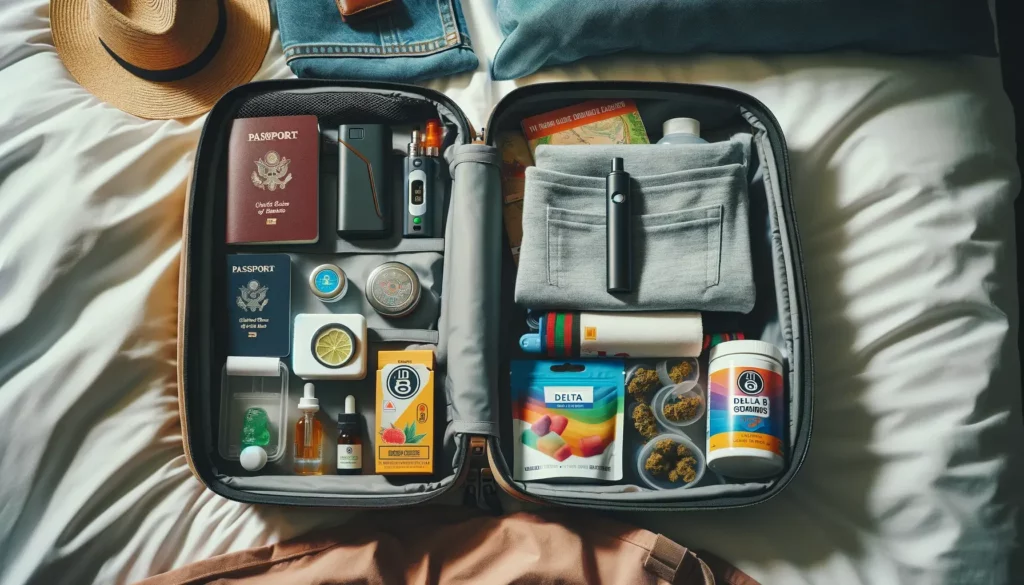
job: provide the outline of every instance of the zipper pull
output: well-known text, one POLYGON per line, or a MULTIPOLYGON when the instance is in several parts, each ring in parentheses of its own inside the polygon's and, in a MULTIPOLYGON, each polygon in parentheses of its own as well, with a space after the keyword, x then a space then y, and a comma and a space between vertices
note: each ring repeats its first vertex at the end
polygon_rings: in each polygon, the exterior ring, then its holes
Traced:
POLYGON ((493 514, 500 514, 502 506, 497 494, 497 489, 487 457, 487 438, 475 436, 470 438, 470 442, 468 463, 467 484, 463 500, 464 504, 482 509, 493 514))
POLYGON ((486 510, 494 515, 503 515, 503 508, 493 476, 493 471, 488 467, 479 470, 480 485, 479 494, 479 503, 481 508, 486 510))
POLYGON ((480 500, 479 492, 480 488, 480 483, 479 470, 470 469, 467 474, 465 490, 463 496, 463 505, 471 507, 477 507, 480 500))

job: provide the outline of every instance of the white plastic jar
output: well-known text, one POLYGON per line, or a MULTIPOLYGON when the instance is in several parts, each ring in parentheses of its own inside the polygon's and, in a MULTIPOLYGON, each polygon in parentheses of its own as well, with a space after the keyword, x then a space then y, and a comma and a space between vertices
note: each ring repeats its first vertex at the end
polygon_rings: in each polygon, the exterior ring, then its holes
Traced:
POLYGON ((711 470, 724 476, 741 479, 756 479, 774 476, 784 469, 784 434, 788 421, 788 411, 784 389, 782 352, 772 344, 756 340, 740 340, 721 343, 712 348, 709 356, 707 421, 707 464, 711 470))

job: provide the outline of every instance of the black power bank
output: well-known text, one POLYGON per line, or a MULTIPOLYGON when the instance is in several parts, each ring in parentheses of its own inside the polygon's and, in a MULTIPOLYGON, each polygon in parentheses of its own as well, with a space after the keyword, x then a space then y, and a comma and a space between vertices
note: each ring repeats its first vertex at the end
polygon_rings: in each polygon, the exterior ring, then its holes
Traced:
POLYGON ((388 166, 392 144, 392 134, 389 126, 376 124, 344 124, 339 127, 338 233, 347 237, 386 237, 390 231, 391 217, 388 166))

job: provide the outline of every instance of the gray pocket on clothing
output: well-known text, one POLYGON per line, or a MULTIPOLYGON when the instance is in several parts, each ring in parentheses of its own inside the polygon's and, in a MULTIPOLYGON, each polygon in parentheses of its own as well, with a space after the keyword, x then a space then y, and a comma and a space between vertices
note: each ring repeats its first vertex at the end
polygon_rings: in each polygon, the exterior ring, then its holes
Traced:
MULTIPOLYGON (((702 297, 707 288, 719 284, 722 223, 721 205, 638 216, 633 218, 633 256, 645 260, 634 264, 634 278, 637 304, 663 306, 677 303, 681 297, 702 297)), ((547 211, 548 264, 547 269, 549 285, 587 296, 587 291, 605 289, 605 263, 606 231, 604 215, 557 208, 548 206, 547 211)))
POLYGON ((621 156, 627 160, 627 169, 645 170, 656 174, 632 176, 633 245, 633 292, 613 295, 606 290, 605 176, 591 160, 595 157, 583 147, 548 147, 541 158, 557 169, 527 168, 523 215, 523 236, 514 296, 519 305, 536 309, 645 311, 682 310, 749 312, 754 305, 755 295, 750 253, 746 157, 745 142, 734 141, 724 145, 705 145, 710 151, 728 153, 714 160, 719 166, 701 167, 708 157, 702 149, 655 149, 632 146, 601 147, 602 155, 621 156), (602 176, 575 175, 565 171, 573 168, 566 157, 584 169, 602 176))

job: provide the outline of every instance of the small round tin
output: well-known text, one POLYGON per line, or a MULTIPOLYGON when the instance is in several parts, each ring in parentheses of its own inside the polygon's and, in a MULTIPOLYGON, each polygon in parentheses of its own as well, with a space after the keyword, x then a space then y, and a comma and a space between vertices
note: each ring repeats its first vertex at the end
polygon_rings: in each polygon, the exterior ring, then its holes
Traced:
POLYGON ((419 280, 415 272, 405 264, 398 262, 386 262, 373 270, 369 276, 365 292, 366 299, 376 312, 385 317, 402 317, 407 315, 415 309, 420 299, 421 292, 419 280))
POLYGON ((348 287, 348 280, 343 270, 332 264, 322 264, 311 271, 309 278, 309 285, 312 293, 324 302, 334 302, 339 300, 346 295, 348 287))

